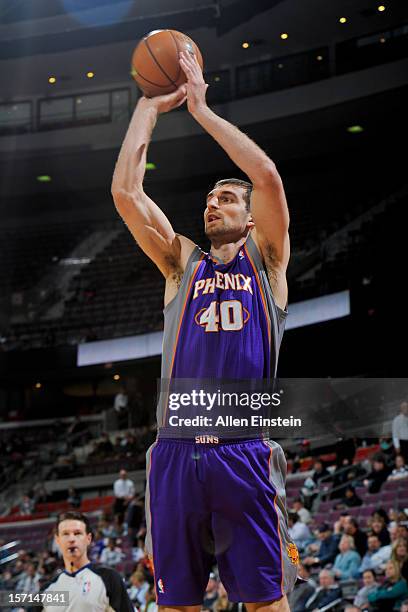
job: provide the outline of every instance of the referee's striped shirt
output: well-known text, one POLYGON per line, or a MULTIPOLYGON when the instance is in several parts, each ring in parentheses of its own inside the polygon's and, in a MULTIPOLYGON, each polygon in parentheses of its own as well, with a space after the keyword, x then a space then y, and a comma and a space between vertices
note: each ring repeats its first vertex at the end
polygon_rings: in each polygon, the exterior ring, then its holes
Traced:
POLYGON ((75 572, 71 573, 64 570, 41 591, 46 593, 69 592, 69 601, 67 606, 49 604, 43 604, 43 612, 134 612, 134 608, 129 598, 122 578, 117 571, 109 567, 89 563, 75 572))

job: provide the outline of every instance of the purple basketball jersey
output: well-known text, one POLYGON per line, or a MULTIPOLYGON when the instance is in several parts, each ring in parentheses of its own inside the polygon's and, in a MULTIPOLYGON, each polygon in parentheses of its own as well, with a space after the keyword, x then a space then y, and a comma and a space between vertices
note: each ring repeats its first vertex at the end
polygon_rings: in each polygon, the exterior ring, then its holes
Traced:
POLYGON ((182 284, 176 297, 164 310, 165 318, 162 373, 162 378, 229 378, 236 379, 267 378, 275 376, 278 356, 286 315, 276 304, 260 254, 251 236, 231 262, 222 265, 196 247, 187 264, 182 284))

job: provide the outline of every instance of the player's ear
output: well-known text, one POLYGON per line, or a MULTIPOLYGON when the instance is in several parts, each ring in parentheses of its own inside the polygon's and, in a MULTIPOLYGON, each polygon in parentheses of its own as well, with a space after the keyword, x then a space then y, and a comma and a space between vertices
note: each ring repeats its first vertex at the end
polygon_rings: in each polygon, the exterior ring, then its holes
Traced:
POLYGON ((93 538, 93 536, 92 532, 88 533, 87 534, 87 539, 88 547, 91 543, 93 538))

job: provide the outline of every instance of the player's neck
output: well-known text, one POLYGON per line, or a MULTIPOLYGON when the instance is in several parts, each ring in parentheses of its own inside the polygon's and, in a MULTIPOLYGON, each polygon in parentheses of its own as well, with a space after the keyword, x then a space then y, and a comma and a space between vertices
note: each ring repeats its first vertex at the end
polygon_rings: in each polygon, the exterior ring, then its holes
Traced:
POLYGON ((221 244, 217 242, 212 242, 210 252, 210 254, 214 259, 220 263, 225 264, 233 260, 236 255, 241 247, 246 242, 247 236, 240 238, 237 242, 233 242, 221 244))
POLYGON ((66 571, 71 574, 75 573, 90 563, 90 561, 87 556, 88 555, 85 555, 79 559, 74 561, 68 560, 64 560, 64 563, 66 571))

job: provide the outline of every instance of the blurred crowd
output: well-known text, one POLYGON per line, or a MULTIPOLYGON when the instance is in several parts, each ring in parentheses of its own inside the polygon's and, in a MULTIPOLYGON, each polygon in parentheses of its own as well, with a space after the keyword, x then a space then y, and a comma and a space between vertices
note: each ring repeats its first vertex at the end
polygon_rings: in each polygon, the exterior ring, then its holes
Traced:
POLYGON ((383 439, 381 445, 381 452, 376 454, 365 464, 356 466, 343 459, 334 471, 328 471, 322 460, 317 458, 288 514, 289 532, 297 546, 300 554, 299 580, 289 599, 291 612, 316 612, 322 610, 346 610, 350 612, 366 611, 375 612, 408 611, 408 503, 396 507, 396 493, 386 508, 377 499, 377 508, 360 521, 352 511, 366 503, 356 494, 359 489, 373 495, 378 494, 386 482, 398 482, 408 485, 408 469, 403 455, 396 453, 391 440, 383 439), (336 521, 316 522, 316 501, 323 493, 326 500, 333 500, 332 508, 338 511, 336 521))
MULTIPOLYGON (((289 600, 291 612, 322 612, 329 610, 356 612, 408 612, 408 495, 406 508, 397 495, 386 504, 379 495, 386 483, 391 483, 401 491, 408 482, 408 469, 404 455, 396 444, 394 437, 380 439, 380 451, 359 464, 353 463, 357 442, 348 440, 337 442, 335 465, 325 465, 324 456, 315 457, 311 472, 306 473, 297 490, 297 496, 288 508, 289 534, 300 552, 299 578, 289 600), (367 495, 377 502, 375 509, 361 517, 355 510, 367 503, 367 495), (326 515, 319 510, 323 501, 332 505, 326 515), (336 520, 329 520, 335 511, 336 520)), ((90 561, 114 567, 122 573, 135 610, 156 612, 153 569, 145 550, 146 525, 144 511, 144 498, 125 469, 121 468, 112 486, 113 502, 110 510, 91 514, 93 538, 89 553, 90 561)), ((43 551, 19 550, 15 559, 2 566, 1 561, 9 553, 1 547, 7 542, 0 540, 0 590, 37 592, 62 569, 61 557, 54 539, 54 531, 50 529, 43 551)), ((92 442, 88 460, 124 459, 144 453, 155 433, 151 427, 144 427, 120 433, 113 439, 106 432, 92 442)), ((201 609, 212 612, 238 609, 238 604, 230 603, 214 564, 201 609)), ((20 506, 20 515, 32 515, 36 502, 48 500, 44 487, 23 497, 20 506)), ((81 494, 71 487, 64 496, 73 510, 81 507, 81 494)), ((299 455, 291 459, 296 473, 303 458, 299 455)), ((301 443, 305 453, 309 453, 308 445, 301 443)))

